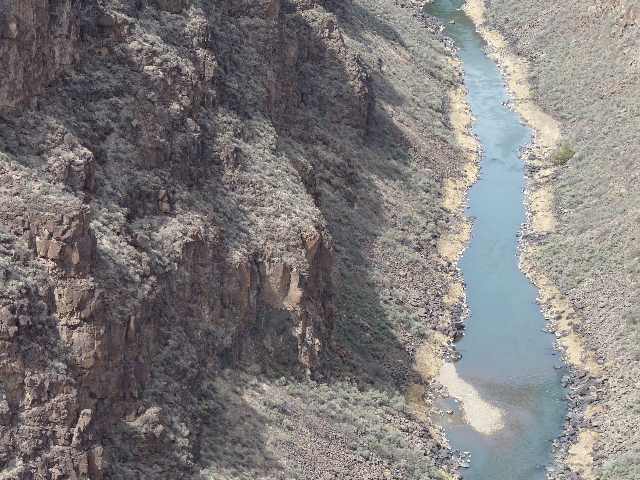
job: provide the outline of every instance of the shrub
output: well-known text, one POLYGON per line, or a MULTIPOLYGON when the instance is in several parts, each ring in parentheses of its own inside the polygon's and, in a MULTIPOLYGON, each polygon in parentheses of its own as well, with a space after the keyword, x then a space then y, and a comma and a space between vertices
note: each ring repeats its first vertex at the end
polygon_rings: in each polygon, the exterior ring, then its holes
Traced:
POLYGON ((569 160, 575 156, 576 152, 570 147, 566 144, 562 144, 554 153, 552 157, 552 162, 553 160, 554 165, 565 165, 569 160))
POLYGON ((634 480, 640 478, 640 455, 636 454, 625 455, 612 462, 605 464, 602 469, 599 480, 634 480))

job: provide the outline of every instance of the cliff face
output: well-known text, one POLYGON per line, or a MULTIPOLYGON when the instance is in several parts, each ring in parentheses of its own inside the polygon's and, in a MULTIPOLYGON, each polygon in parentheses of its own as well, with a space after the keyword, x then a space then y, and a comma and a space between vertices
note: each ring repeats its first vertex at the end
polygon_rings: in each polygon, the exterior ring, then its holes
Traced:
MULTIPOLYGON (((441 146, 432 167, 438 170, 455 151, 446 143, 441 99, 435 99, 434 122, 441 138, 420 144, 391 128, 374 114, 371 63, 366 63, 339 25, 347 10, 319 0, 119 1, 36 0, 4 3, 0 8, 3 35, 0 39, 0 256, 0 468, 7 478, 190 478, 203 469, 211 441, 225 443, 225 436, 207 422, 224 422, 219 374, 227 368, 247 368, 268 378, 307 372, 320 376, 332 357, 330 341, 338 308, 354 302, 337 294, 371 254, 364 246, 366 234, 345 223, 347 211, 366 222, 388 207, 358 207, 358 197, 370 189, 365 155, 373 155, 379 165, 387 151, 364 148, 375 137, 381 146, 422 148, 430 142, 441 146)), ((414 260, 415 278, 429 264, 441 289, 452 270, 430 254, 414 260)), ((433 204, 424 220, 444 225, 446 214, 433 204)), ((403 102, 382 85, 378 90, 393 111, 403 102)), ((437 179, 420 191, 438 192, 437 179)), ((424 158, 411 172, 423 175, 424 158)), ((418 136, 418 126, 409 122, 408 133, 418 136)), ((347 20, 349 39, 359 36, 347 20)), ((417 300, 422 294, 415 285, 411 293, 417 300)), ((394 152, 385 168, 394 168, 394 152)))
POLYGON ((585 430, 595 432, 586 448, 586 460, 576 460, 576 448, 570 456, 572 467, 587 478, 592 467, 601 478, 637 478, 639 469, 637 454, 640 444, 638 412, 628 407, 638 401, 636 385, 640 374, 638 347, 639 290, 638 223, 640 192, 638 188, 638 141, 640 100, 636 92, 640 87, 640 65, 636 57, 640 36, 640 5, 637 1, 573 2, 526 2, 500 0, 491 2, 490 10, 492 23, 503 32, 518 53, 529 59, 531 67, 530 75, 538 102, 561 123, 564 143, 576 152, 575 156, 553 168, 558 171, 546 179, 554 192, 557 229, 537 242, 535 260, 567 297, 576 317, 572 327, 596 356, 602 373, 602 379, 581 378, 570 387, 570 405, 574 412, 566 431, 569 441, 588 440, 585 430))
POLYGON ((4 73, 0 93, 0 108, 14 107, 21 102, 29 101, 34 95, 42 93, 45 87, 67 67, 77 61, 79 52, 78 38, 79 34, 78 9, 78 2, 70 0, 29 0, 25 1, 9 0, 0 4, 0 28, 2 32, 0 46, 0 67, 4 73))
MULTIPOLYGON (((63 479, 74 472, 100 478, 104 462, 100 435, 121 415, 136 415, 139 397, 162 356, 181 369, 170 380, 185 386, 197 381, 200 364, 213 369, 248 360, 314 369, 333 324, 332 280, 333 258, 331 240, 294 166, 286 166, 277 182, 297 181, 290 198, 273 200, 282 211, 262 220, 273 225, 286 220, 286 206, 308 210, 289 224, 284 240, 249 220, 232 224, 234 217, 254 214, 237 207, 246 192, 267 195, 271 185, 250 180, 243 163, 255 163, 260 155, 276 161, 277 132, 271 121, 296 111, 301 95, 295 64, 304 65, 319 43, 295 6, 285 15, 276 1, 244 8, 234 2, 185 11, 180 2, 159 2, 157 7, 95 5, 47 1, 11 3, 3 13, 10 37, 2 40, 2 60, 7 82, 3 81, 2 227, 4 263, 2 304, 4 421, 1 460, 5 468, 15 467, 15 476, 27 478, 31 472, 63 479), (34 108, 24 108, 75 60, 75 66, 34 108), (209 196, 226 204, 224 219, 206 202, 209 196), (179 336, 198 337, 201 341, 178 343, 179 336), (286 25, 293 25, 289 39, 281 33, 286 25), (252 114, 263 119, 251 126, 252 114), (244 90, 249 81, 257 88, 244 90)), ((361 111, 336 112, 362 126, 361 111)))

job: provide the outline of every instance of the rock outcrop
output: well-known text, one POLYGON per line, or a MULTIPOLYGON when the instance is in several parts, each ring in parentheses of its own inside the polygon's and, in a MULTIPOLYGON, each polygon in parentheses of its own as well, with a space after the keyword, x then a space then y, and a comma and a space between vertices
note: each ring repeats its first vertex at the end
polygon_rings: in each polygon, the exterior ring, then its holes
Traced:
POLYGON ((0 108, 13 107, 32 100, 34 96, 41 94, 51 81, 55 80, 65 69, 77 61, 79 53, 79 2, 75 0, 7 0, 0 5, 0 69, 3 73, 0 89, 0 108))
MULTIPOLYGON (((284 100, 301 96, 293 64, 307 62, 311 30, 295 10, 281 16, 279 1, 244 9, 235 4, 204 3, 209 11, 179 2, 157 2, 156 7, 127 2, 118 9, 108 4, 36 1, 11 3, 1 12, 5 35, 0 43, 3 77, 0 105, 4 112, 1 216, 7 247, 1 310, 3 392, 2 468, 16 478, 103 478, 107 459, 101 439, 121 417, 136 412, 157 366, 155 360, 175 327, 187 335, 203 336, 191 360, 213 370, 244 362, 263 362, 292 369, 315 369, 333 328, 332 243, 328 232, 314 226, 314 214, 291 227, 283 248, 252 246, 251 239, 266 239, 250 225, 239 250, 231 246, 223 227, 235 221, 210 218, 216 214, 207 203, 188 211, 198 195, 215 197, 227 189, 256 188, 241 178, 242 162, 256 161, 250 136, 261 135, 240 120, 249 113, 277 117, 284 100), (254 64, 238 69, 247 28, 259 36, 254 64), (282 28, 286 22, 306 31, 301 38, 283 39, 282 28), (256 76, 254 97, 239 96, 247 75, 256 76), (257 62, 259 52, 275 58, 279 72, 257 62), (47 85, 63 74, 70 77, 45 93, 47 85), (237 41, 215 37, 226 29, 237 41), (39 94, 43 103, 30 105, 39 94)), ((274 157, 273 146, 264 145, 262 155, 274 157)), ((272 142, 278 133, 272 129, 261 141, 272 142)), ((293 103, 285 109, 292 115, 300 105, 293 103)))

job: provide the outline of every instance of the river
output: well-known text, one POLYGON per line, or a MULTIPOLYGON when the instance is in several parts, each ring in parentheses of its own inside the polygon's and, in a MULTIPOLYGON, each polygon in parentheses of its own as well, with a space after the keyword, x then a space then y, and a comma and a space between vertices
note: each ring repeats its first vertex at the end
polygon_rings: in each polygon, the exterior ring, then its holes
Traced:
POLYGON ((446 26, 446 33, 455 41, 463 67, 468 99, 474 118, 473 130, 483 147, 479 179, 469 191, 467 215, 473 220, 472 238, 459 263, 466 285, 466 296, 470 314, 466 324, 466 335, 456 345, 463 358, 454 365, 456 376, 501 418, 490 431, 475 427, 469 416, 490 414, 464 412, 464 406, 442 420, 452 447, 472 454, 470 466, 463 471, 465 480, 537 480, 546 478, 544 466, 550 463, 552 456, 552 441, 560 434, 566 412, 561 377, 566 374, 560 357, 554 349, 552 336, 543 332, 545 323, 536 300, 537 292, 518 267, 518 235, 525 218, 524 199, 525 173, 520 151, 532 141, 532 132, 509 106, 509 98, 503 76, 494 61, 485 53, 483 41, 472 22, 461 10, 463 0, 435 0, 425 8, 427 13, 440 19, 446 26))

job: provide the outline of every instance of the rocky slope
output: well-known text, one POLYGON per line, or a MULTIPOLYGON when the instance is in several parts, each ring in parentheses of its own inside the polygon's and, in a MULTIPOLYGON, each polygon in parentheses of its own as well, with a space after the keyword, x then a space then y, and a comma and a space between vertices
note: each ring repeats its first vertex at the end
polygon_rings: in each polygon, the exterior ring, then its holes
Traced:
POLYGON ((547 273, 566 298, 572 315, 570 328, 578 333, 598 362, 596 378, 578 370, 569 388, 571 413, 567 420, 566 438, 575 444, 562 454, 570 468, 560 473, 568 478, 637 478, 639 474, 638 451, 640 444, 637 382, 640 375, 638 342, 640 257, 638 249, 638 156, 638 152, 640 67, 636 57, 640 36, 640 4, 635 1, 579 2, 523 2, 511 0, 494 0, 489 4, 490 22, 508 39, 513 51, 530 61, 529 75, 538 103, 561 123, 564 147, 546 161, 553 166, 553 174, 544 180, 555 196, 554 209, 558 221, 553 231, 536 241, 534 262, 547 273))
POLYGON ((116 478, 443 478, 448 452, 429 421, 408 411, 403 389, 418 377, 413 370, 414 347, 437 333, 456 335, 443 300, 456 268, 437 253, 437 240, 459 220, 459 213, 441 208, 444 180, 462 177, 464 157, 454 142, 448 115, 448 94, 459 81, 447 48, 413 16, 414 8, 382 0, 335 2, 328 0, 92 0, 31 0, 0 3, 0 342, 0 477, 17 479, 116 478))

